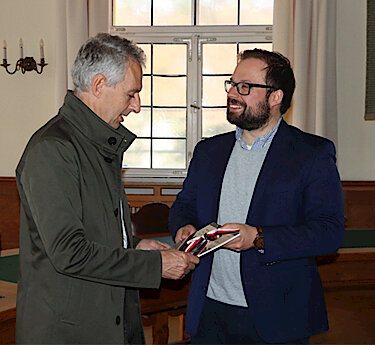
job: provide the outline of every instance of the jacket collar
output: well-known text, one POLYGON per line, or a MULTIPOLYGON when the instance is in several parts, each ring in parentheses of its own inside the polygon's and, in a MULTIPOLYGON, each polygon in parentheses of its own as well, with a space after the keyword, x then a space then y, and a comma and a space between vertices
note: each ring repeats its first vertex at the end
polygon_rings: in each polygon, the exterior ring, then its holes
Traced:
POLYGON ((123 126, 121 124, 118 129, 114 129, 91 110, 87 105, 74 95, 73 91, 68 90, 63 105, 60 109, 59 113, 65 118, 74 126, 96 146, 102 151, 112 154, 122 154, 131 144, 135 140, 136 135, 123 126))

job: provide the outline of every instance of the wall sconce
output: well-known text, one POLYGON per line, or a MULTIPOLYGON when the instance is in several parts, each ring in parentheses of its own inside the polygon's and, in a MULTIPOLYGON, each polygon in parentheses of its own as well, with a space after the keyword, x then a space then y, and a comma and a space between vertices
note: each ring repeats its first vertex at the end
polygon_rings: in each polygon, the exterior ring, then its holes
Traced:
POLYGON ((20 70, 23 74, 27 71, 31 71, 35 70, 39 74, 43 73, 43 68, 48 65, 45 61, 44 56, 44 43, 42 39, 40 41, 40 63, 37 63, 33 57, 23 57, 23 42, 21 38, 19 42, 20 55, 20 59, 16 63, 14 71, 9 71, 7 67, 11 65, 7 63, 7 44, 5 40, 3 42, 3 62, 0 66, 4 67, 8 74, 13 74, 20 70), (38 70, 38 66, 40 66, 40 70, 38 70))

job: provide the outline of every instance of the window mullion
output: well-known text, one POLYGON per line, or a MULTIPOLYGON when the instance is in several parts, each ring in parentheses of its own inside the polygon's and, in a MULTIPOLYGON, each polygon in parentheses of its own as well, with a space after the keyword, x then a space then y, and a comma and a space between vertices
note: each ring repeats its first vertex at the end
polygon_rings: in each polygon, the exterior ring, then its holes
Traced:
POLYGON ((198 138, 198 134, 197 127, 199 123, 200 113, 200 109, 196 108, 200 106, 200 102, 198 93, 199 87, 197 80, 198 67, 197 64, 197 39, 196 35, 193 35, 190 40, 191 58, 187 62, 187 84, 187 136, 186 141, 187 157, 187 167, 192 157, 192 154, 194 147, 197 142, 198 138))

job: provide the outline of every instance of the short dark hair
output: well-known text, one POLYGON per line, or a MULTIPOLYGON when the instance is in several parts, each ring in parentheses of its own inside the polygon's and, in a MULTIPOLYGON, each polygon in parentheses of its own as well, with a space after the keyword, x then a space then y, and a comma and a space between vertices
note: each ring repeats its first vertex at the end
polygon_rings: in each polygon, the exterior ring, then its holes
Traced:
MULTIPOLYGON (((281 89, 283 92, 283 99, 280 108, 281 115, 283 114, 289 109, 295 88, 295 78, 289 59, 277 52, 273 52, 261 49, 254 49, 250 50, 245 50, 238 55, 238 63, 246 59, 253 58, 261 60, 267 63, 265 80, 266 84, 272 86, 277 89, 281 89)), ((270 89, 267 94, 267 98, 273 90, 270 89)))

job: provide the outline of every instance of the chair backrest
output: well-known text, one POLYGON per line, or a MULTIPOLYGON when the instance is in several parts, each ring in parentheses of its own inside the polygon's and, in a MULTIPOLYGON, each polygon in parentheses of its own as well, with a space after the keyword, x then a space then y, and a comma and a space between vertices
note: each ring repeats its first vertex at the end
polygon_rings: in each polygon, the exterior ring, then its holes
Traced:
POLYGON ((168 218, 170 209, 168 205, 161 203, 152 203, 142 206, 136 213, 132 215, 132 219, 133 235, 143 238, 153 237, 157 237, 165 235, 169 235, 168 226, 168 218))

